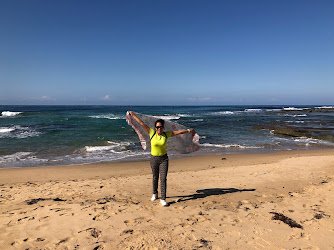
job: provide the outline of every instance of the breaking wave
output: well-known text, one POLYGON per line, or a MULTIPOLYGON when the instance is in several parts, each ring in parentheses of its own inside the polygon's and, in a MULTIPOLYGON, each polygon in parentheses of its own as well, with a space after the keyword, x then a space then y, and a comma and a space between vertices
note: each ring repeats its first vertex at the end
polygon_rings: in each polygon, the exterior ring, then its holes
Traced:
POLYGON ((6 111, 2 111, 1 116, 2 117, 13 117, 18 115, 22 113, 23 112, 18 112, 6 111))
POLYGON ((248 149, 263 148, 262 146, 250 146, 235 144, 217 144, 207 143, 203 143, 205 144, 200 144, 200 146, 209 147, 227 148, 237 148, 248 149))
POLYGON ((42 133, 31 128, 17 125, 18 126, 6 127, 0 127, 0 138, 15 138, 22 139, 30 137, 38 136, 42 133))
POLYGON ((120 115, 108 114, 105 114, 101 115, 89 116, 90 118, 103 119, 109 119, 113 120, 120 119, 125 119, 125 115, 120 115))

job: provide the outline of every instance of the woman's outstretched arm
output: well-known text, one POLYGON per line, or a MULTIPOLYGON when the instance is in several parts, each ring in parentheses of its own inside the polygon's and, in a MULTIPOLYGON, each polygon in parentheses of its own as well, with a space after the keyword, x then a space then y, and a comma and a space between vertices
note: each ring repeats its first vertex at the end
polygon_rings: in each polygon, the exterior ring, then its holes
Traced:
POLYGON ((128 111, 129 114, 142 126, 147 133, 151 132, 150 131, 150 128, 137 117, 132 111, 128 111))
POLYGON ((188 130, 184 130, 172 131, 172 136, 174 136, 187 133, 192 133, 194 136, 196 132, 194 129, 186 129, 188 130))

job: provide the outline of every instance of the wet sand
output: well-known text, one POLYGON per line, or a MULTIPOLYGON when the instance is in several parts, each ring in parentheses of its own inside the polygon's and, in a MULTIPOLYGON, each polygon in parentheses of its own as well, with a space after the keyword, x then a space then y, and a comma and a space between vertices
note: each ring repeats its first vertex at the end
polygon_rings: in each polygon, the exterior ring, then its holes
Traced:
POLYGON ((158 201, 150 202, 152 177, 149 162, 132 162, 122 163, 12 169, 0 169, 0 245, 2 249, 164 249, 194 249, 198 248, 215 249, 334 249, 334 150, 308 150, 306 151, 289 151, 266 154, 256 154, 204 156, 170 160, 167 197, 168 207, 161 207, 158 201))

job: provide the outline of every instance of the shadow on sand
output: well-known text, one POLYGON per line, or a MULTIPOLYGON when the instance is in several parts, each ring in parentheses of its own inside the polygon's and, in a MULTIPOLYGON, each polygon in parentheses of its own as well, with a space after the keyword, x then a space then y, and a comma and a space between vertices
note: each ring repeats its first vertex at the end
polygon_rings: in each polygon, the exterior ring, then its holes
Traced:
MULTIPOLYGON (((205 189, 197 190, 195 194, 182 196, 177 196, 167 197, 170 198, 179 198, 177 202, 182 202, 190 200, 194 200, 204 198, 210 196, 222 195, 230 193, 243 192, 250 191, 254 191, 257 189, 246 189, 226 188, 213 188, 211 189, 205 189)), ((176 202, 170 202, 170 204, 174 203, 176 202)))

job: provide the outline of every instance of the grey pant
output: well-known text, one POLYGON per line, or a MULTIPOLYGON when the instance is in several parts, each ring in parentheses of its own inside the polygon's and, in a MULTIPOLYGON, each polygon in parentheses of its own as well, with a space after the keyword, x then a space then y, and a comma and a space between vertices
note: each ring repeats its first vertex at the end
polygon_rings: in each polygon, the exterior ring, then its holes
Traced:
POLYGON ((161 199, 165 200, 166 198, 167 181, 168 163, 168 157, 166 153, 165 155, 161 156, 152 156, 151 154, 151 158, 150 162, 152 170, 153 176, 153 194, 158 194, 158 187, 159 173, 160 175, 160 181, 161 195, 161 199))

